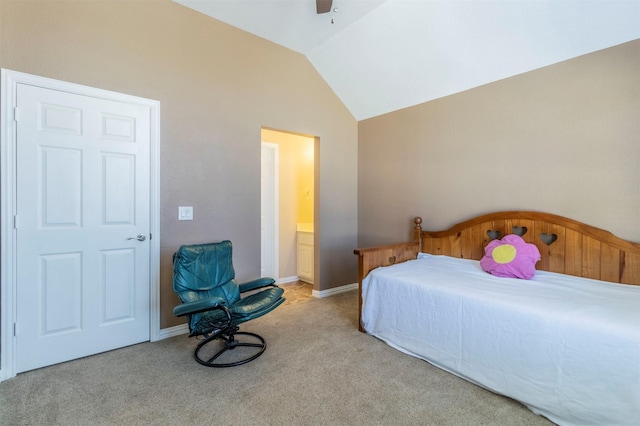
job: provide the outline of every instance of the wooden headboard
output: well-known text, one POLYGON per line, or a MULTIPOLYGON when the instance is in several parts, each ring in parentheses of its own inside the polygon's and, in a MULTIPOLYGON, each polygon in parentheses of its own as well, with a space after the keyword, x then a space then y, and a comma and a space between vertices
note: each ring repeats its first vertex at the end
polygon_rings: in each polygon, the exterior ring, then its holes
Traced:
POLYGON ((357 249, 353 252, 359 256, 359 283, 361 288, 362 281, 372 269, 416 258, 418 252, 445 255, 462 258, 480 260, 484 254, 484 247, 495 237, 499 238, 510 233, 521 233, 524 240, 537 246, 541 254, 541 259, 536 265, 536 269, 624 284, 640 285, 640 244, 627 241, 617 237, 609 232, 571 219, 547 213, 526 211, 506 211, 486 214, 458 224, 447 230, 434 232, 421 230, 422 219, 418 217, 414 220, 414 241, 405 243, 357 249))

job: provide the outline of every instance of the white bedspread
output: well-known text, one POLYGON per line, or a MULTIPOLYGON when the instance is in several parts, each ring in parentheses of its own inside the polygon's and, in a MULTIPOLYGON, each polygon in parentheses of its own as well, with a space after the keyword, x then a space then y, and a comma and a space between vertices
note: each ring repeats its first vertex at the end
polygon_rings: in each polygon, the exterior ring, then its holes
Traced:
POLYGON ((640 425, 640 287, 609 283, 541 271, 531 280, 524 280, 494 277, 482 271, 477 261, 421 254, 419 259, 371 271, 363 282, 362 324, 366 331, 401 351, 417 357, 495 392, 518 400, 534 411, 561 425, 640 425))

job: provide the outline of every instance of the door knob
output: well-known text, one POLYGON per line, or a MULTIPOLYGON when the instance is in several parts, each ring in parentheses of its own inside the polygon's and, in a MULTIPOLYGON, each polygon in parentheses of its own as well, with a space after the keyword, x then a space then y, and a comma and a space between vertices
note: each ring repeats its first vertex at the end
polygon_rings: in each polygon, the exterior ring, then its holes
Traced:
POLYGON ((139 234, 135 237, 131 237, 126 239, 129 240, 133 240, 135 239, 139 241, 144 241, 146 240, 146 236, 145 235, 141 233, 142 234, 139 234))

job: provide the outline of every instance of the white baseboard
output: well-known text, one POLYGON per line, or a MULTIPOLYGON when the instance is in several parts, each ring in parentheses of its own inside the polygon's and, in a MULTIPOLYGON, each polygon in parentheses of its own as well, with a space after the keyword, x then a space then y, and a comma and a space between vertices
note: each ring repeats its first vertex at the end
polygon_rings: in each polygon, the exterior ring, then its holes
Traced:
POLYGON ((322 298, 331 296, 349 291, 353 290, 358 288, 358 283, 353 283, 329 289, 317 291, 318 290, 312 290, 312 296, 315 297, 322 298))
POLYGON ((163 329, 160 330, 159 336, 159 340, 173 337, 189 333, 188 325, 185 323, 183 324, 163 329))
POLYGON ((283 277, 276 280, 276 284, 285 284, 297 281, 301 279, 297 276, 293 276, 289 277, 283 277))

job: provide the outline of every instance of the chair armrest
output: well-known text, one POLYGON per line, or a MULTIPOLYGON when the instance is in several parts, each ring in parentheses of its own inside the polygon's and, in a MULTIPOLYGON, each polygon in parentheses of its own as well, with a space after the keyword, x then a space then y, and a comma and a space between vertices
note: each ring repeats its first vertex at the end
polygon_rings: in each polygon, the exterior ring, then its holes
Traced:
POLYGON ((239 285, 239 289, 241 293, 248 291, 265 287, 270 286, 275 286, 275 279, 268 277, 261 278, 246 282, 239 285))
POLYGON ((189 315, 210 310, 214 309, 220 306, 225 304, 224 298, 216 297, 212 297, 210 298, 192 302, 187 302, 177 306, 173 310, 174 316, 180 316, 189 315))

